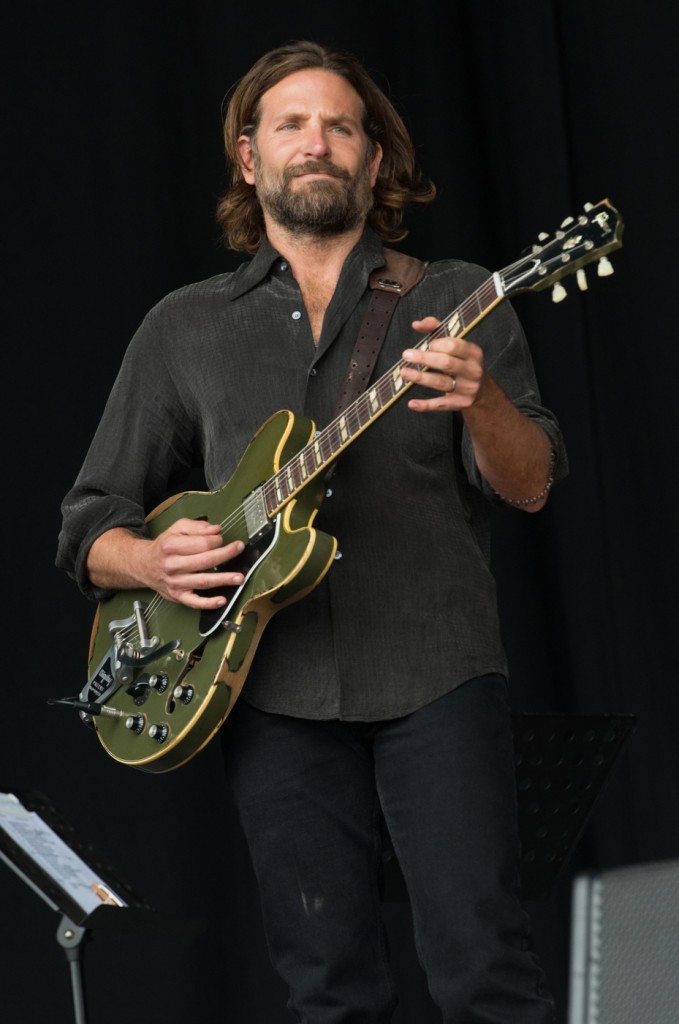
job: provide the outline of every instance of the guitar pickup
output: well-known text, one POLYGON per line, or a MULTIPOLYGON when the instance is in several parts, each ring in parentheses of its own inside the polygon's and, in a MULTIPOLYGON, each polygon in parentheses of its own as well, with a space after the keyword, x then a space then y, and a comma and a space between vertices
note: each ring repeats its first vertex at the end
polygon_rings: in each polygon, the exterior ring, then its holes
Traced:
POLYGON ((273 528, 273 524, 267 515, 262 487, 258 487, 243 500, 243 509, 249 541, 252 545, 263 537, 273 528))

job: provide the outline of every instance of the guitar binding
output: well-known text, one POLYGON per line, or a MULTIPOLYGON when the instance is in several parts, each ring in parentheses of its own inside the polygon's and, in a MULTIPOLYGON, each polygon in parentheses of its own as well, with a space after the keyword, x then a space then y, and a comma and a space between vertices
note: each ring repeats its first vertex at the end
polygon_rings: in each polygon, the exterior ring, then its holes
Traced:
POLYGON ((232 560, 226 565, 216 567, 216 571, 227 571, 242 572, 244 577, 243 583, 236 587, 223 587, 200 591, 204 595, 212 595, 221 594, 227 598, 227 604, 219 609, 201 610, 199 618, 199 633, 206 638, 210 636, 221 626, 236 632, 240 632, 240 627, 228 619, 229 613, 239 598, 250 577, 275 544, 280 534, 280 514, 272 521, 267 519, 265 527, 260 525, 255 536, 251 537, 240 556, 232 560), (260 542, 271 539, 265 546, 260 542))

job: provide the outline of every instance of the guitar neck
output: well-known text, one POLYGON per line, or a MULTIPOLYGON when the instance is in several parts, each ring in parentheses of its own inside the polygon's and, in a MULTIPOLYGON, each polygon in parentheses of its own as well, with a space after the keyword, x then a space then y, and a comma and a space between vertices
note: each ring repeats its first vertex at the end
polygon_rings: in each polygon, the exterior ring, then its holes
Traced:
MULTIPOLYGON (((263 485, 262 490, 267 514, 272 517, 313 478, 325 472, 344 450, 363 433, 413 385, 401 376, 401 369, 407 364, 401 359, 352 403, 305 447, 263 485)), ((434 338, 450 335, 461 338, 495 307, 505 296, 500 273, 490 277, 472 293, 429 334, 413 347, 417 351, 426 352, 434 338)))

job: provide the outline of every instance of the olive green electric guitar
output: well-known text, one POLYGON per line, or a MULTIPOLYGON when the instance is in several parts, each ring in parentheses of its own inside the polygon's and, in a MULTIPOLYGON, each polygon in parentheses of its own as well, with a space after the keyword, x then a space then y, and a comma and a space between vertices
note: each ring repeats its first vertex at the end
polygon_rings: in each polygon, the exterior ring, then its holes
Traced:
MULTIPOLYGON (((245 573, 242 585, 224 591, 228 603, 216 612, 200 612, 166 600, 150 590, 123 590, 99 604, 91 638, 88 681, 79 697, 51 702, 71 704, 94 729, 107 752, 117 761, 155 773, 171 771, 189 760, 215 735, 237 700, 266 625, 279 609, 306 596, 329 571, 338 543, 313 525, 323 497, 325 474, 337 457, 411 387, 401 376, 402 363, 397 363, 323 430, 317 431, 313 422, 287 411, 278 411, 257 431, 229 482, 216 492, 187 492, 168 500, 148 516, 148 531, 153 538, 181 517, 201 518, 220 523, 225 544, 240 538, 246 545, 242 556, 228 565, 245 573)), ((612 272, 605 254, 621 246, 622 222, 616 210, 605 199, 573 219, 507 268, 491 276, 415 348, 425 352, 433 338, 445 335, 463 336, 505 298, 517 292, 541 289, 578 270, 591 261, 600 260, 599 273, 612 272)))

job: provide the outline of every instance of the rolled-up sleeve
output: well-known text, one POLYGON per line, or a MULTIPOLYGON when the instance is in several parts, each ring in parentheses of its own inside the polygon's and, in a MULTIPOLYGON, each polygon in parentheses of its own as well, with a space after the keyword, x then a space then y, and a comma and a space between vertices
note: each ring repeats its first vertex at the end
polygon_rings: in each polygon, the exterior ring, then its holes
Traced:
MULTIPOLYGON (((491 312, 486 321, 469 334, 469 339, 481 345, 484 350, 484 363, 487 370, 517 408, 541 427, 549 439, 554 457, 553 478, 555 483, 568 474, 568 459, 562 432, 555 414, 543 405, 529 348, 521 325, 510 303, 505 303, 491 312)), ((464 428, 462 443, 462 457, 469 480, 494 502, 502 502, 480 473, 476 464, 469 430, 464 428)))
POLYGON ((191 431, 176 386, 163 357, 163 320, 154 309, 146 318, 130 343, 107 402, 99 425, 76 481, 62 502, 62 526, 58 541, 56 565, 74 579, 85 595, 98 600, 106 594, 91 585, 86 565, 89 548, 100 535, 114 527, 125 527, 140 533, 145 531, 145 509, 153 508, 166 496, 169 481, 179 466, 191 467, 191 431))

